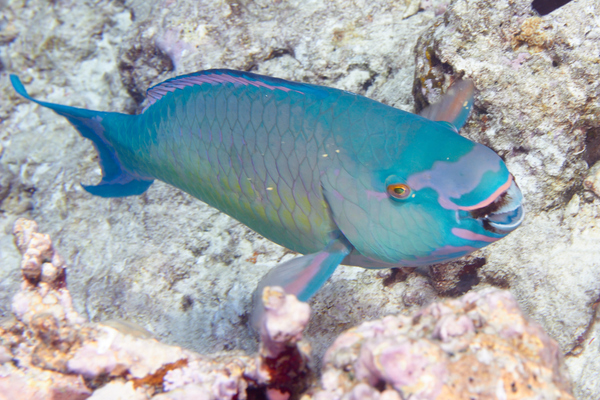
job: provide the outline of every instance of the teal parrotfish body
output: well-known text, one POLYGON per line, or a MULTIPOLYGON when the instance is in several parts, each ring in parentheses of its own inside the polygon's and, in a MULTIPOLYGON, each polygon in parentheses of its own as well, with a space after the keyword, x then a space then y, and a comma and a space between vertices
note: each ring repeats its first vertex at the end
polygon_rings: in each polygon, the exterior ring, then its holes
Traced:
POLYGON ((457 131, 466 122, 473 100, 473 84, 460 80, 442 100, 417 116, 352 93, 330 88, 224 69, 203 71, 170 79, 147 90, 149 104, 140 115, 93 111, 32 100, 16 76, 10 78, 17 93, 67 118, 83 136, 93 142, 98 152, 104 178, 97 186, 84 186, 89 193, 105 197, 139 195, 158 179, 175 186, 240 221, 272 241, 304 255, 275 267, 263 280, 262 285, 280 285, 304 301, 317 291, 340 263, 375 268, 428 265, 456 259, 500 239, 519 226, 523 218, 522 196, 503 160, 491 149, 460 136, 457 131))

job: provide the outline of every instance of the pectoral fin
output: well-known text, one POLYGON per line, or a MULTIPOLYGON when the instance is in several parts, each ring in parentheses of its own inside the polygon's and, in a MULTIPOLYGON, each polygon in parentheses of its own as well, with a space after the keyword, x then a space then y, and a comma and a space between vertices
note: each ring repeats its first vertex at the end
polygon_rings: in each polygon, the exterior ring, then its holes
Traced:
POLYGON ((466 123, 473 105, 475 88, 473 82, 469 80, 458 80, 449 88, 448 92, 444 95, 440 101, 427 107, 420 112, 420 115, 433 121, 445 121, 453 125, 457 131, 466 123))
POLYGON ((289 294, 293 294, 301 301, 307 301, 327 280, 332 275, 336 268, 352 249, 351 245, 345 238, 341 237, 332 241, 325 249, 319 252, 298 257, 283 263, 277 266, 266 275, 259 284, 259 288, 261 289, 267 286, 280 286, 289 294))
POLYGON ((254 308, 252 320, 254 325, 257 325, 262 316, 263 310, 261 299, 263 289, 268 286, 278 286, 283 288, 287 294, 293 294, 301 301, 306 301, 313 295, 314 295, 333 273, 342 260, 351 252, 352 246, 344 237, 340 237, 331 241, 329 245, 323 250, 319 252, 298 257, 283 263, 277 266, 262 278, 253 297, 254 308))

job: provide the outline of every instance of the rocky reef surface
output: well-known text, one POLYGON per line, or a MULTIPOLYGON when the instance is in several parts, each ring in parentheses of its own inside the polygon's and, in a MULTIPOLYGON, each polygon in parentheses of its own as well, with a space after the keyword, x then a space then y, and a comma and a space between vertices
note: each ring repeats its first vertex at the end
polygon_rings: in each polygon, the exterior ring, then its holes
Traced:
POLYGON ((289 399, 316 400, 352 399, 371 400, 490 398, 572 399, 569 377, 558 345, 539 325, 523 316, 510 292, 492 289, 469 293, 458 299, 432 304, 411 315, 390 316, 362 324, 343 333, 326 352, 322 377, 312 374, 308 365, 310 347, 300 341, 310 317, 310 307, 276 287, 265 287, 262 297, 264 312, 259 324, 260 346, 258 354, 249 356, 232 352, 204 356, 182 348, 161 343, 142 328, 122 321, 89 323, 74 310, 67 286, 65 263, 54 247, 48 235, 40 233, 36 222, 22 218, 14 224, 15 241, 21 254, 21 287, 12 300, 12 315, 0 322, 0 399, 95 399, 215 400, 254 399, 285 400, 289 399))
POLYGON ((473 79, 478 91, 471 120, 461 134, 491 147, 501 155, 516 178, 527 200, 528 217, 518 233, 480 253, 486 260, 478 275, 490 282, 504 282, 517 297, 525 312, 541 323, 567 354, 576 384, 576 393, 582 398, 597 398, 600 394, 599 381, 592 377, 593 366, 585 364, 586 352, 598 354, 595 329, 600 290, 600 232, 598 200, 600 195, 598 180, 600 168, 600 24, 597 2, 574 2, 542 18, 532 11, 529 1, 497 2, 490 8, 490 3, 458 0, 449 7, 442 23, 436 24, 420 37, 416 50, 417 71, 413 92, 418 105, 433 102, 450 82, 459 77, 473 79))
POLYGON ((263 292, 264 313, 260 325, 260 351, 253 357, 231 353, 205 357, 182 348, 161 343, 142 327, 122 321, 111 321, 100 324, 90 323, 73 309, 71 297, 66 285, 66 269, 49 236, 38 232, 38 225, 33 221, 22 218, 15 221, 14 230, 15 241, 22 255, 21 268, 22 280, 20 289, 12 299, 12 315, 0 321, 0 400, 19 399, 25 400, 44 399, 158 399, 246 399, 249 391, 259 391, 271 399, 297 398, 310 385, 307 351, 297 345, 309 320, 310 307, 278 288, 266 287, 263 292))
POLYGON ((434 303, 411 315, 388 316, 378 320, 366 322, 341 334, 325 354, 321 383, 322 390, 315 394, 314 400, 339 399, 469 399, 473 398, 518 399, 572 399, 570 382, 558 344, 544 332, 540 325, 525 318, 512 295, 507 291, 489 288, 478 292, 470 292, 457 299, 434 303))
POLYGON ((407 315, 436 300, 491 286, 510 290, 526 314, 540 323, 558 342, 572 376, 576 398, 600 398, 600 346, 596 310, 600 297, 600 212, 599 175, 600 143, 599 102, 600 6, 593 0, 576 0, 540 19, 531 9, 529 0, 471 1, 303 1, 85 1, 0 0, 0 302, 1 315, 11 316, 11 296, 19 288, 20 276, 13 266, 21 259, 10 234, 13 222, 20 216, 35 218, 52 235, 67 265, 73 309, 90 321, 131 320, 156 334, 162 340, 204 353, 237 350, 251 354, 257 350, 255 339, 247 328, 250 298, 258 280, 272 265, 295 256, 191 197, 157 181, 143 196, 107 200, 90 196, 78 184, 98 182, 100 174, 94 149, 63 119, 16 96, 7 79, 8 73, 18 73, 33 96, 59 103, 102 110, 135 112, 143 107, 144 88, 165 78, 202 69, 223 67, 241 69, 350 90, 411 112, 437 97, 458 75, 474 80, 478 90, 473 117, 461 133, 493 148, 504 157, 526 197, 528 214, 523 226, 506 238, 464 260, 433 268, 427 277, 405 269, 381 272, 341 267, 311 303, 313 316, 305 334, 318 360, 339 333, 364 321, 400 313, 407 315))

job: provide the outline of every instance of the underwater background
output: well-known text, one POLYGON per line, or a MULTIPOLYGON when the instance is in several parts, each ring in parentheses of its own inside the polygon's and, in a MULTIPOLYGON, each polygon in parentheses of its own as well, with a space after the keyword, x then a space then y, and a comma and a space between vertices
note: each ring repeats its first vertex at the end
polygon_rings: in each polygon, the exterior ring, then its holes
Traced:
POLYGON ((11 298, 20 286, 20 256, 10 232, 17 217, 36 219, 41 231, 49 234, 68 267, 68 286, 76 310, 91 321, 126 320, 153 332, 161 341, 205 353, 234 350, 252 354, 257 348, 256 336, 247 328, 252 293, 259 279, 274 265, 296 256, 192 197, 158 181, 144 195, 115 199, 92 197, 79 184, 94 184, 101 179, 95 150, 64 119, 19 97, 9 84, 8 73, 19 74, 32 96, 48 101, 97 110, 136 113, 144 107, 145 89, 170 77, 210 68, 229 68, 348 90, 412 113, 437 100, 453 79, 463 76, 473 80, 478 91, 473 113, 460 133, 495 150, 502 156, 526 197, 527 216, 522 226, 503 240, 449 265, 433 267, 428 277, 408 270, 374 271, 342 266, 310 303, 313 315, 304 335, 318 360, 340 333, 364 321, 392 314, 409 314, 435 301, 490 287, 510 290, 525 313, 538 323, 558 342, 571 376, 577 399, 600 398, 600 344, 596 310, 600 297, 600 147, 600 6, 597 1, 574 1, 541 18, 525 0, 504 1, 318 1, 0 1, 0 314, 11 316, 11 298))

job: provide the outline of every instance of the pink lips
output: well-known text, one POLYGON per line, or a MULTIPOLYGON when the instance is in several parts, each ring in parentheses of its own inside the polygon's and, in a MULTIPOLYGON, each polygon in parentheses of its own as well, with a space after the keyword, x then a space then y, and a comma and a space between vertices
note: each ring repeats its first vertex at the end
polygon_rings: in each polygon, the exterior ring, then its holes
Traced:
POLYGON ((465 229, 457 228, 452 228, 452 234, 460 238, 473 241, 482 241, 490 243, 498 240, 499 238, 478 234, 474 232, 465 229))
POLYGON ((479 203, 475 205, 471 206, 467 206, 465 207, 456 205, 457 209, 468 211, 479 209, 487 206, 492 203, 504 192, 509 189, 512 183, 513 179, 512 175, 509 175, 509 177, 505 184, 502 185, 486 199, 479 203))

